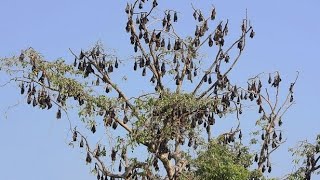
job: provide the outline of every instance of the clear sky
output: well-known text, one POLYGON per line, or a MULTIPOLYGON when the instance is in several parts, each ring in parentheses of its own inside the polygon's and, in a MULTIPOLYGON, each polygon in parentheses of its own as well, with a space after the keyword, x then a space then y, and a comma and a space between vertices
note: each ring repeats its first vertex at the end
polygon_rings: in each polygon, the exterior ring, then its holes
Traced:
MULTIPOLYGON (((314 140, 320 129, 318 112, 320 99, 319 93, 320 87, 319 72, 320 12, 320 1, 315 0, 303 1, 276 0, 262 1, 251 1, 247 0, 239 1, 186 1, 160 1, 160 9, 173 8, 181 12, 181 33, 193 32, 194 26, 192 19, 192 12, 191 3, 209 13, 211 4, 217 8, 217 20, 229 19, 231 27, 229 31, 238 35, 240 23, 245 14, 246 9, 256 32, 256 37, 248 43, 247 48, 238 65, 233 73, 241 83, 261 72, 273 72, 277 70, 281 72, 284 81, 294 80, 296 71, 300 71, 300 76, 295 89, 295 97, 296 103, 289 111, 284 119, 284 135, 287 141, 273 156, 273 171, 271 175, 280 176, 288 173, 292 169, 291 160, 291 155, 287 153, 288 148, 295 146, 297 141, 308 138, 314 140)), ((115 49, 122 58, 127 58, 134 52, 128 42, 128 35, 125 31, 126 16, 124 12, 126 1, 88 0, 56 0, 52 1, 34 0, 0 0, 0 57, 9 56, 19 54, 21 49, 32 47, 39 51, 48 59, 56 59, 61 57, 72 63, 72 57, 67 48, 76 50, 92 47, 97 41, 101 41, 106 47, 115 49)), ((19 95, 19 90, 13 85, 0 88, 0 179, 7 180, 27 179, 32 180, 58 180, 76 179, 80 180, 95 179, 89 172, 89 168, 85 165, 84 156, 79 151, 68 146, 68 123, 64 120, 56 121, 54 111, 40 111, 25 105, 25 99, 19 95), (7 110, 10 106, 22 101, 20 106, 7 110)), ((0 73, 0 85, 4 82, 7 77, 0 73)), ((254 119, 245 119, 243 124, 252 123, 254 119)))

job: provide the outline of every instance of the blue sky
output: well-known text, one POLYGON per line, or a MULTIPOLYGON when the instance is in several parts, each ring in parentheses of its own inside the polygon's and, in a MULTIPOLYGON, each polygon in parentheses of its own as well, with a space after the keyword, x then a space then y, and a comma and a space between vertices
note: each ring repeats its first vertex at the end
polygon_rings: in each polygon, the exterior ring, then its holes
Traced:
MULTIPOLYGON (((314 140, 316 135, 319 131, 318 104, 320 100, 319 92, 320 84, 317 73, 320 65, 318 58, 320 37, 319 9, 320 2, 315 0, 305 1, 274 0, 266 1, 192 1, 159 1, 160 9, 173 8, 180 12, 180 33, 186 34, 194 31, 191 3, 205 12, 209 12, 212 3, 217 9, 217 20, 229 19, 231 36, 237 37, 241 21, 245 14, 246 9, 256 32, 256 37, 247 44, 247 48, 238 65, 232 74, 236 82, 243 83, 249 78, 261 72, 269 72, 280 71, 284 81, 294 80, 296 71, 300 71, 300 76, 295 89, 295 97, 296 103, 285 116, 284 123, 284 135, 287 139, 287 143, 280 148, 273 156, 273 175, 278 176, 283 175, 291 170, 291 156, 287 153, 287 149, 296 145, 297 141, 308 138, 314 140)), ((92 47, 97 41, 101 41, 106 47, 114 49, 121 58, 128 58, 134 52, 128 42, 128 36, 125 32, 126 17, 124 11, 126 1, 80 0, 57 0, 53 1, 33 0, 26 1, 20 0, 0 0, 0 57, 9 56, 19 54, 20 50, 31 46, 40 52, 47 58, 53 60, 61 57, 72 63, 72 57, 67 48, 71 48, 78 51, 82 48, 92 47)), ((56 121, 54 111, 40 111, 24 105, 25 99, 19 95, 19 90, 13 85, 0 88, 0 138, 1 146, 0 179, 13 180, 24 179, 37 180, 44 179, 53 180, 76 179, 81 180, 96 178, 89 173, 89 169, 84 162, 84 155, 79 151, 68 146, 68 124, 66 120, 56 121), (7 111, 8 107, 22 101, 20 105, 7 111)), ((251 124, 255 119, 244 119, 242 125, 251 124)), ((7 79, 1 74, 0 85, 7 79)))

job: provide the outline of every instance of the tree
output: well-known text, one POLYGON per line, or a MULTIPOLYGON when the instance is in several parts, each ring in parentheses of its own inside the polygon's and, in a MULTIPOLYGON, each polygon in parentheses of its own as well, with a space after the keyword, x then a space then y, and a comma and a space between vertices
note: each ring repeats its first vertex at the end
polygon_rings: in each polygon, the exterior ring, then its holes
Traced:
POLYGON ((320 164, 319 165, 320 153, 320 135, 318 135, 316 139, 316 142, 312 143, 311 143, 306 140, 299 143, 298 147, 294 148, 291 148, 290 151, 292 152, 293 156, 297 156, 294 162, 297 166, 296 171, 292 173, 287 176, 287 179, 293 180, 298 179, 303 179, 310 180, 313 174, 319 174, 320 164))
POLYGON ((42 55, 32 48, 23 50, 19 56, 1 59, 1 70, 6 71, 20 86, 22 94, 26 95, 27 104, 43 109, 57 108, 56 119, 62 118, 63 113, 68 114, 71 105, 75 106, 81 120, 93 134, 87 134, 80 124, 70 127, 72 134, 72 144, 79 146, 86 152, 86 162, 92 165, 97 178, 154 179, 164 178, 171 179, 180 179, 193 177, 219 179, 242 179, 259 177, 266 171, 271 172, 270 155, 283 143, 281 131, 282 117, 294 101, 293 91, 296 80, 291 84, 287 95, 281 104, 279 91, 282 80, 279 72, 269 73, 266 80, 272 87, 263 89, 263 78, 266 74, 260 74, 248 80, 248 87, 241 87, 229 79, 229 75, 240 59, 249 38, 254 38, 255 33, 247 17, 242 22, 239 38, 227 43, 228 20, 216 22, 216 11, 214 7, 207 13, 193 7, 193 16, 196 24, 194 34, 186 37, 179 35, 175 29, 180 14, 173 10, 166 10, 160 19, 152 16, 158 6, 158 1, 137 0, 125 7, 125 12, 129 17, 125 28, 135 53, 132 60, 134 72, 140 69, 143 80, 150 81, 154 88, 141 87, 142 93, 131 97, 127 95, 128 89, 123 89, 120 81, 114 81, 123 61, 112 53, 106 51, 100 43, 90 49, 76 53, 70 49, 75 58, 72 66, 61 59, 54 61, 48 61, 42 55), (241 131, 240 120, 241 115, 249 106, 257 106, 257 112, 262 116, 256 121, 257 131, 252 133, 262 139, 252 138, 251 143, 257 153, 252 154, 248 149, 250 144, 242 141, 243 132, 241 131), (235 116, 238 125, 214 138, 212 133, 216 118, 235 116), (216 54, 207 61, 203 60, 201 54, 209 49, 216 54), (98 132, 107 131, 113 134, 95 143, 95 136, 103 136, 98 132), (227 165, 209 169, 207 165, 216 160, 227 165), (143 146, 147 155, 142 158, 137 156, 135 151, 143 146), (257 163, 256 171, 249 171, 253 161, 257 163), (109 168, 109 164, 116 166, 118 171, 109 168), (217 158, 205 158, 213 153, 217 158), (269 93, 273 87, 276 93, 269 93))
POLYGON ((237 150, 224 145, 219 144, 217 141, 211 141, 207 150, 200 153, 198 157, 191 163, 195 166, 195 170, 191 176, 194 177, 188 179, 249 179, 258 178, 262 177, 262 174, 255 170, 251 171, 247 168, 252 165, 252 155, 248 151, 248 147, 242 147, 241 149, 237 150), (240 150, 241 154, 238 154, 240 150))

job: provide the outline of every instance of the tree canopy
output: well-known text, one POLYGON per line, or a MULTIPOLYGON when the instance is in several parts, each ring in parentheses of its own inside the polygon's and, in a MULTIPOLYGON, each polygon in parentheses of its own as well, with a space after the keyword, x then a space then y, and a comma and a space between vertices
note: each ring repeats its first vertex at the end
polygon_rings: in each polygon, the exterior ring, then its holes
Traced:
MULTIPOLYGON (((214 6, 209 10, 196 9, 193 5, 191 14, 194 19, 190 19, 194 25, 194 33, 186 36, 179 35, 176 26, 180 21, 179 13, 173 9, 161 11, 157 8, 162 4, 157 1, 136 0, 128 3, 120 13, 126 13, 128 17, 125 28, 129 42, 132 46, 133 55, 129 62, 125 61, 99 43, 88 49, 77 50, 69 49, 74 58, 72 62, 62 59, 51 61, 33 48, 23 49, 20 55, 1 59, 0 64, 1 71, 5 71, 19 85, 20 93, 26 97, 26 103, 35 108, 56 110, 56 118, 70 120, 70 144, 81 149, 86 154, 85 161, 91 168, 97 179, 199 179, 265 179, 264 174, 272 171, 271 155, 285 142, 282 133, 283 116, 294 103, 294 90, 299 73, 287 88, 284 84, 280 72, 262 73, 248 79, 246 86, 239 84, 228 76, 241 59, 247 43, 254 43, 255 31, 247 15, 241 20, 241 28, 229 30, 229 20, 217 20, 218 12, 214 6), (142 81, 149 86, 139 86, 140 93, 132 96, 127 93, 131 91, 124 84, 131 79, 126 76, 119 78, 119 72, 127 73, 123 65, 128 63, 134 65, 129 69, 139 75, 142 81), (250 109, 255 109, 260 119, 250 122, 257 127, 253 132, 242 132, 241 114, 250 109), (230 116, 237 124, 219 135, 214 135, 216 121, 230 116), (68 113, 76 111, 80 120, 72 120, 68 118, 68 113), (230 33, 237 33, 238 38, 234 39, 227 38, 230 33), (286 93, 280 93, 280 89, 285 89, 286 93), (246 141, 243 136, 248 136, 246 141)), ((292 150, 295 155, 307 157, 298 171, 285 177, 293 179, 310 179, 312 174, 319 170, 319 137, 314 145, 305 142, 292 150)))

